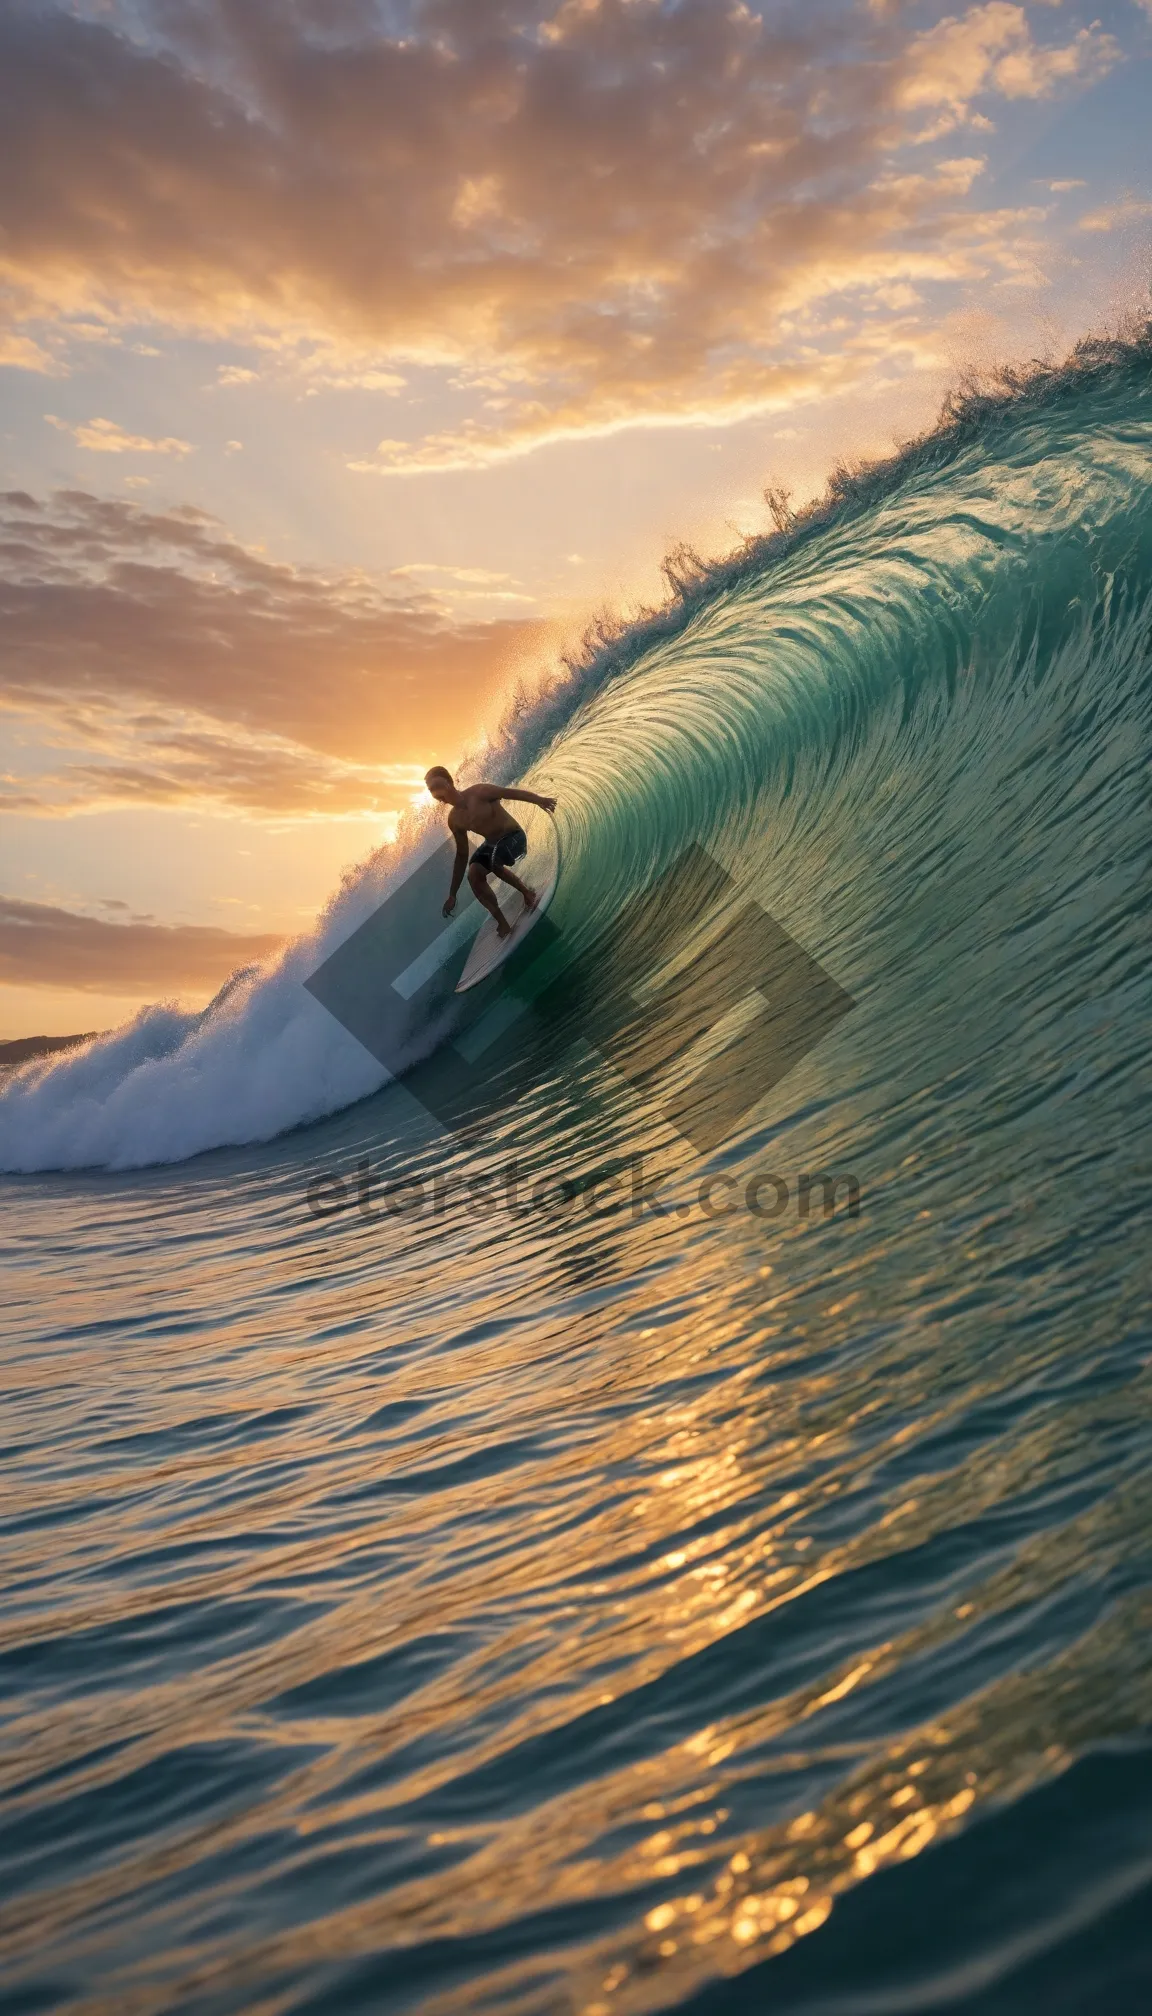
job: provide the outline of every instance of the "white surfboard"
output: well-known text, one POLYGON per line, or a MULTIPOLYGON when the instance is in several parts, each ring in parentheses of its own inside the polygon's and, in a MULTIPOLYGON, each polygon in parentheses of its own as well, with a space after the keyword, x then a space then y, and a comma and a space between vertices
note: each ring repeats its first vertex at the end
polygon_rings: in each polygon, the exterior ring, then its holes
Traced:
POLYGON ((491 975, 522 943, 551 902, 558 880, 560 863, 557 831, 552 817, 539 808, 513 804, 511 813, 521 821, 528 840, 527 852, 513 867, 513 872, 538 894, 536 908, 526 911, 520 894, 494 875, 488 881, 503 915, 513 928, 503 940, 498 936, 495 920, 488 915, 477 934, 455 991, 464 993, 491 975))

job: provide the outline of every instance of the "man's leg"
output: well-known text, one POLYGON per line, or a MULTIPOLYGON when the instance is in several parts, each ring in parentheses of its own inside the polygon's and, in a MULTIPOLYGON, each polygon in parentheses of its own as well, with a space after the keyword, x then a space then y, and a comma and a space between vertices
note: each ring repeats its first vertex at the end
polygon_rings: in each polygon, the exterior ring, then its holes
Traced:
POLYGON ((498 937, 502 939, 509 935, 511 928, 500 909, 494 893, 490 888, 486 871, 477 864, 473 863, 468 870, 468 883, 476 898, 496 921, 498 937))
POLYGON ((526 911, 536 908, 538 900, 536 892, 522 882, 510 869, 494 863, 492 872, 522 895, 526 911))

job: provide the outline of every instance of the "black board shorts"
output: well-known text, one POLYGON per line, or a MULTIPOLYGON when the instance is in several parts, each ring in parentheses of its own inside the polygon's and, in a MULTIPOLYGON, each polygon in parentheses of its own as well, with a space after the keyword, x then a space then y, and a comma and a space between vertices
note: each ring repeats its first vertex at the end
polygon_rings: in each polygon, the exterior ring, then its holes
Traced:
POLYGON ((527 849, 527 836, 518 825, 495 840, 484 841, 471 855, 471 864, 479 866, 487 873, 494 868, 509 868, 524 855, 527 849))

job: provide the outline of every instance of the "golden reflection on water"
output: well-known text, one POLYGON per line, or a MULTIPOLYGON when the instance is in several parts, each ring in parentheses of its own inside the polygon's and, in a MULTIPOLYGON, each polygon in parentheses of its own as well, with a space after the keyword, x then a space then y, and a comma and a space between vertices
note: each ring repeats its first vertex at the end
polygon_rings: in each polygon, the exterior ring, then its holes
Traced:
MULTIPOLYGON (((226 1252, 182 1208, 154 1214, 150 1238, 174 1240, 163 1296, 153 1259, 124 1302, 124 1268, 58 1285, 58 1327, 127 1310, 153 1320, 110 1341, 94 1332, 77 1382, 74 1343, 43 1347, 35 1365, 40 1396, 24 1427, 60 1453, 34 1475, 38 1504, 51 1515, 94 1509, 22 1531, 14 1549, 26 1605, 0 1641, 36 1634, 38 1605, 55 1633, 98 1648, 102 1632, 149 1631, 167 1603, 299 1605, 288 1629, 214 1648, 210 1660, 146 1661, 125 1683, 17 1712, 0 1786, 65 1769, 73 1790, 96 1794, 181 1746, 235 1742, 277 1761, 276 1773, 234 1808, 126 1842, 116 1855, 24 1898, 0 1918, 0 1961, 12 1968, 55 1944, 113 1967, 131 1898, 183 1881, 234 1923, 206 1948, 187 1935, 167 1956, 183 1991, 220 1982, 257 2012, 287 2006, 264 1984, 320 1962, 483 1935, 558 1907, 635 1897, 625 1930, 576 1940, 565 1963, 573 2006, 591 2015, 663 2007, 706 1978, 782 1952, 823 1925, 844 1889, 954 1833, 975 1809, 1063 1768, 1079 1742, 1152 1714, 1152 1678, 1133 1653, 1150 1620, 1130 1605, 1032 1672, 1009 1671, 897 1738, 857 1732, 853 1708, 922 1660, 946 1669, 969 1633, 1124 1555, 1152 1509, 1149 1486, 1130 1483, 981 1556, 961 1589, 912 1605, 896 1630, 883 1606, 847 1652, 836 1632, 835 1591, 1030 1491, 1056 1494, 1082 1470, 1086 1446, 1147 1416, 1148 1379, 1004 1420, 956 1460, 916 1461, 916 1448, 1044 1374, 1051 1348, 1024 1330, 1009 1349, 973 1351, 971 1327, 939 1325, 926 1352, 923 1310, 939 1287, 893 1264, 892 1249, 791 1225, 766 1249, 757 1227, 719 1224, 688 1240, 667 1224, 522 1226, 479 1248, 469 1227, 349 1225, 342 1237, 292 1236, 283 1268, 269 1271, 265 1249, 277 1206, 259 1198, 231 1214, 226 1252), (451 1852, 445 1867, 405 1873, 270 1930, 245 1930, 243 1878, 202 1874, 279 1832, 285 1868, 323 1874, 334 1852, 451 1852), (451 1653, 385 1699, 372 1662, 437 1645, 451 1653), (787 1631, 819 1601, 830 1619, 804 1674, 788 1667, 787 1631), (834 1787, 796 1813, 797 1785, 832 1772, 834 1787), (224 1313, 211 1325, 183 1320, 205 1305, 224 1313)), ((429 2016, 474 2008, 534 2011, 540 1956, 528 1953, 423 2001, 429 2016)), ((86 2002, 86 2016, 160 2013, 172 1996, 142 1962, 86 2002)), ((0 1478, 11 1509, 27 1502, 31 1469, 0 1478)), ((145 1906, 156 1937, 176 1906, 145 1906)))

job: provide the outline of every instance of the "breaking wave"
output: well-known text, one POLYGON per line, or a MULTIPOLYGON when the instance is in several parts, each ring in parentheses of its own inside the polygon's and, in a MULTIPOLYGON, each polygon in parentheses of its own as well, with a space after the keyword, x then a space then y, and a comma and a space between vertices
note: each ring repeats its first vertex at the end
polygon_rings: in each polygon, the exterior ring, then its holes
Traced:
MULTIPOLYGON (((1152 570, 1152 332, 1082 345, 1061 368, 1040 368, 952 401, 935 430, 884 464, 838 473, 821 503, 715 564, 681 551, 667 563, 671 598, 662 610, 592 636, 581 658, 530 700, 522 696, 474 767, 539 782, 557 795, 566 868, 554 915, 585 943, 691 839, 704 843, 780 914, 802 915, 809 943, 847 985, 890 989, 897 1023, 900 988, 921 988, 936 929, 949 925, 948 847, 979 833, 987 858, 987 891, 1014 876, 1032 892, 1032 936, 1047 947, 1042 980, 1021 978, 1018 931, 971 919, 972 981, 990 1001, 1040 999, 1046 985, 1072 1020, 1100 983, 1102 964, 1134 956, 1143 765, 1148 748, 1152 570), (1115 902, 1078 938, 1076 892, 1101 876, 1115 902), (876 963, 901 942, 900 964, 876 963)), ((346 877, 315 926, 269 965, 235 975, 202 1013, 152 1006, 124 1028, 14 1074, 0 1094, 0 1167, 19 1171, 173 1163, 220 1146, 262 1141, 315 1121, 378 1091, 388 1073, 307 991, 303 982, 372 913, 438 839, 425 817, 346 877)), ((447 981, 423 989, 413 1018, 412 1055, 452 1024, 447 981)))

